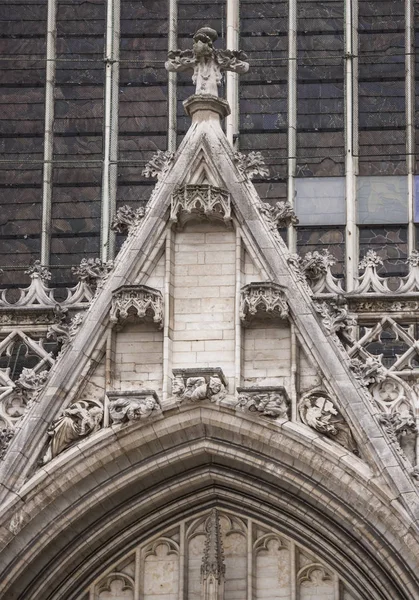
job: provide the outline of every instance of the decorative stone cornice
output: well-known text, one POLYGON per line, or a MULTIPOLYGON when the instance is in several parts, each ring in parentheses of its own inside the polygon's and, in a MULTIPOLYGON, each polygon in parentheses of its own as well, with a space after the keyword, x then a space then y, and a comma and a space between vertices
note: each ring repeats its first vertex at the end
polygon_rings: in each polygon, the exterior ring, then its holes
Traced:
POLYGON ((172 195, 171 210, 171 221, 182 225, 189 220, 195 218, 203 218, 209 220, 217 220, 226 223, 231 220, 231 205, 230 194, 223 189, 207 184, 190 184, 177 189, 172 195))
POLYGON ((216 403, 224 399, 227 393, 227 381, 221 368, 217 367, 213 368, 195 368, 173 369, 172 394, 182 401, 192 401, 209 400, 216 403))
POLYGON ((131 314, 142 320, 151 317, 153 322, 157 325, 160 330, 163 326, 163 297, 159 290, 143 285, 131 285, 127 286, 122 286, 113 292, 112 303, 110 315, 110 322, 122 324, 128 317, 131 314))
POLYGON ((339 444, 358 456, 358 449, 354 438, 348 425, 330 397, 326 393, 321 390, 314 390, 304 395, 303 395, 298 404, 298 408, 301 420, 304 424, 334 440, 339 444))
POLYGON ((243 323, 247 323, 255 317, 264 318, 274 318, 287 319, 289 314, 288 304, 285 296, 284 289, 281 285, 271 282, 253 282, 241 288, 240 311, 240 318, 243 323))
POLYGON ((243 387, 237 388, 238 398, 236 408, 247 412, 256 412, 263 416, 275 419, 289 419, 290 400, 284 387, 280 386, 271 386, 259 387, 255 386, 253 387, 243 387))
POLYGON ((156 392, 153 390, 146 389, 142 390, 116 391, 108 391, 107 395, 110 401, 108 406, 110 421, 115 424, 126 423, 131 421, 144 420, 161 413, 161 405, 156 392))

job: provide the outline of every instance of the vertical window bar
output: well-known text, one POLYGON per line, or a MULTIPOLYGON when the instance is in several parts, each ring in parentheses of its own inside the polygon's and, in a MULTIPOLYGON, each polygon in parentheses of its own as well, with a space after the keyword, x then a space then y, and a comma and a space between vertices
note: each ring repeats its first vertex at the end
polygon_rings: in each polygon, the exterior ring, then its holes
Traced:
MULTIPOLYGON (((168 72, 168 139, 167 143, 169 151, 174 152, 176 151, 177 141, 176 135, 177 127, 177 74, 174 72, 168 72)), ((178 27, 177 10, 177 0, 169 0, 169 25, 168 46, 168 50, 177 50, 177 31, 178 27)))
POLYGON ((414 71, 415 67, 414 60, 415 45, 414 28, 414 8, 413 4, 414 0, 406 0, 405 5, 406 22, 405 45, 405 57, 406 79, 405 85, 406 93, 406 156, 408 187, 408 215, 409 219, 408 230, 408 253, 410 254, 415 248, 414 204, 414 185, 415 153, 415 90, 414 71))
POLYGON ((345 181, 346 213, 346 276, 347 291, 353 290, 355 279, 358 274, 357 270, 358 260, 358 248, 356 218, 356 154, 358 126, 357 121, 356 98, 358 93, 356 72, 357 68, 357 0, 345 0, 345 156, 345 181))
MULTIPOLYGON (((288 180, 287 191, 287 201, 294 207, 295 195, 296 150, 297 107, 297 0, 289 0, 288 39, 288 121, 287 129, 288 137, 288 150, 287 154, 288 170, 287 176, 288 180)), ((289 248, 292 252, 296 252, 296 230, 291 224, 288 230, 288 242, 289 248)))
POLYGON ((111 219, 115 213, 116 205, 117 171, 118 122, 119 50, 120 24, 120 0, 107 0, 106 46, 105 51, 105 83, 104 140, 103 145, 104 149, 103 164, 102 187, 101 243, 101 259, 105 261, 113 259, 115 250, 115 235, 110 228, 111 219))
MULTIPOLYGON (((235 135, 239 130, 239 108, 238 85, 238 74, 236 73, 227 71, 226 76, 226 92, 227 100, 230 106, 231 113, 226 119, 226 135, 231 145, 233 145, 235 135)), ((231 50, 239 50, 239 0, 227 0, 227 32, 226 47, 231 50)))
POLYGON ((52 193, 52 176, 54 112, 54 95, 56 60, 56 13, 57 11, 56 0, 48 0, 47 27, 46 66, 45 105, 44 153, 43 160, 43 185, 42 208, 41 254, 41 263, 48 266, 50 259, 51 215, 52 193))

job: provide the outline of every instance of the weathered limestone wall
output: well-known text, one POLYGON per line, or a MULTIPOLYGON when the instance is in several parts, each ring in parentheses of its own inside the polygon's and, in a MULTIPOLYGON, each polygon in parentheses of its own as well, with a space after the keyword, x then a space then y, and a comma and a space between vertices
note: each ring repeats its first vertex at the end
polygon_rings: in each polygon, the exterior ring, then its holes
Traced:
POLYGON ((234 322, 235 300, 236 239, 234 231, 227 229, 223 226, 201 223, 191 223, 186 225, 184 230, 176 233, 174 259, 173 314, 173 352, 172 359, 174 368, 222 366, 225 376, 233 381, 235 365, 235 326, 234 322))
POLYGON ((290 377, 291 359, 291 341, 289 325, 276 320, 271 322, 266 321, 252 324, 243 330, 243 378, 244 385, 282 385, 288 389, 290 377))
POLYGON ((156 390, 157 394, 161 395, 163 374, 163 332, 157 330, 153 323, 127 323, 123 329, 116 334, 115 351, 115 372, 114 383, 115 389, 127 390, 145 388, 150 388, 156 390))

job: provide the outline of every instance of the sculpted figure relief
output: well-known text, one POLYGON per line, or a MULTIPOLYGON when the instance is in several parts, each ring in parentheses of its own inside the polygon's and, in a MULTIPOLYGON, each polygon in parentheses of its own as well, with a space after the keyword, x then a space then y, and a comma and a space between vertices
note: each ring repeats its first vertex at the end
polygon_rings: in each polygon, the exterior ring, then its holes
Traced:
POLYGON ((284 388, 261 388, 258 392, 256 387, 246 390, 243 388, 238 388, 239 394, 236 408, 246 411, 253 412, 257 412, 266 417, 284 419, 289 419, 289 400, 284 388))
POLYGON ((195 370, 194 369, 186 370, 184 374, 176 374, 172 382, 172 394, 182 400, 188 400, 194 402, 207 399, 213 402, 218 402, 226 396, 227 392, 226 387, 221 378, 216 371, 209 369, 201 369, 206 372, 201 374, 199 369, 195 370))
POLYGON ((160 406, 157 400, 152 395, 137 398, 133 397, 121 397, 114 400, 109 403, 109 414, 113 423, 121 423, 131 421, 142 420, 146 419, 159 410, 160 410, 160 406))
POLYGON ((46 463, 66 449, 78 440, 100 429, 101 423, 103 416, 103 408, 97 403, 93 401, 81 400, 69 406, 63 413, 52 425, 48 432, 51 439, 48 449, 42 462, 46 463))
POLYGON ((333 439, 342 446, 346 448, 355 454, 358 454, 357 446, 350 429, 348 425, 329 397, 319 391, 305 396, 301 399, 298 406, 300 415, 302 422, 319 432, 333 439))

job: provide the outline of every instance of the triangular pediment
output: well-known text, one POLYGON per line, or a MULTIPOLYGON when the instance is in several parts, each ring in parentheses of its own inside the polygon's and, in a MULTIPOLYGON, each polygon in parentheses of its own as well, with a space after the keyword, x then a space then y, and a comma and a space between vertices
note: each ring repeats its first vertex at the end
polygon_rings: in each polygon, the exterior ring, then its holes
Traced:
MULTIPOLYGON (((301 431, 344 447, 355 462, 364 459, 387 486, 416 491, 405 466, 374 417, 369 392, 351 370, 350 359, 338 338, 325 327, 302 276, 245 171, 240 169, 235 155, 222 130, 216 113, 201 119, 196 112, 193 123, 174 158, 162 171, 142 219, 134 219, 128 236, 108 276, 51 372, 49 384, 30 408, 21 430, 10 443, 3 469, 6 476, 18 471, 17 490, 40 460, 51 460, 48 444, 62 424, 62 415, 77 414, 84 422, 86 434, 164 413, 165 403, 206 401, 223 405, 237 415, 242 411, 255 412, 255 418, 278 422, 295 421, 301 431), (20 438, 27 444, 29 459, 21 462, 14 449, 20 438), (39 456, 40 440, 44 448, 39 456)), ((56 445, 56 457, 72 445, 56 445)), ((408 509, 416 512, 415 502, 408 509)))

